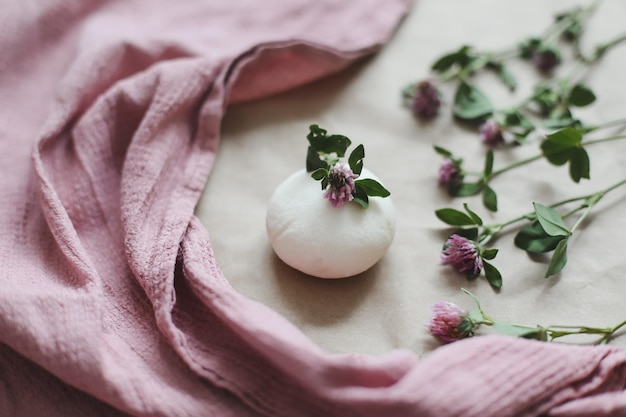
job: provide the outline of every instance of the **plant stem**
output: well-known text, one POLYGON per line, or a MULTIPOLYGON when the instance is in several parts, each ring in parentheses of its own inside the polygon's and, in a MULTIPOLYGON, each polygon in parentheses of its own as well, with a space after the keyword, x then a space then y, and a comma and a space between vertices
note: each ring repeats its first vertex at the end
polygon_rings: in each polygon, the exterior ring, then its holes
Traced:
MULTIPOLYGON (((518 161, 506 166, 499 169, 493 171, 485 180, 486 181, 490 180, 497 175, 501 174, 512 169, 529 163, 542 158, 544 155, 541 153, 534 156, 518 161)), ((617 135, 604 138, 586 141, 579 144, 583 147, 589 145, 617 140, 626 139, 626 135, 617 135)))
POLYGON ((541 37, 545 43, 555 37, 559 36, 567 30, 571 24, 578 20, 582 23, 592 15, 601 3, 601 0, 596 0, 588 7, 571 13, 548 28, 541 37))
POLYGON ((539 154, 532 157, 521 160, 494 171, 489 175, 488 180, 489 180, 498 175, 512 169, 529 163, 542 158, 544 154, 539 154))
MULTIPOLYGON (((573 202, 583 200, 592 201, 592 204, 585 203, 565 214, 563 217, 567 217, 584 208, 592 208, 603 196, 626 183, 626 178, 625 178, 602 190, 592 193, 576 197, 565 199, 549 205, 549 207, 554 208, 573 202)), ((535 212, 533 211, 514 218, 505 222, 482 226, 483 228, 492 232, 493 233, 488 233, 489 239, 480 240, 481 245, 485 243, 494 235, 503 228, 524 220, 530 220, 535 218, 535 212)), ((572 233, 577 226, 576 225, 571 230, 572 233)))
POLYGON ((618 332, 617 331, 624 326, 626 326, 626 320, 625 320, 621 322, 612 328, 612 333, 618 332))
POLYGON ((608 50, 614 47, 620 43, 626 40, 626 33, 622 33, 613 39, 597 46, 592 56, 590 57, 584 57, 581 53, 580 55, 581 59, 586 62, 592 62, 596 61, 602 57, 608 50))
MULTIPOLYGON (((583 326, 561 325, 551 325, 546 327, 537 325, 535 326, 513 323, 505 323, 522 329, 543 331, 548 336, 550 341, 566 336, 578 334, 588 334, 603 335, 602 339, 598 342, 605 345, 616 332, 626 325, 626 320, 623 321, 612 327, 593 327, 583 326)), ((479 299, 469 291, 462 287, 461 290, 472 298, 476 304, 477 308, 480 313, 481 319, 473 321, 475 325, 480 325, 493 326, 499 323, 490 316, 486 314, 482 307, 479 299)))
POLYGON ((589 140, 581 143, 581 146, 589 145, 599 143, 612 141, 617 140, 626 139, 626 135, 614 135, 616 136, 612 136, 604 138, 592 140, 589 140))
POLYGON ((596 199, 592 203, 582 206, 586 208, 585 209, 585 210, 570 229, 570 234, 573 234, 574 232, 589 214, 599 199, 600 198, 596 199))
POLYGON ((571 234, 575 231, 588 215, 596 204, 598 203, 605 194, 613 189, 618 187, 626 183, 626 178, 603 191, 595 194, 586 199, 590 203, 586 204, 586 208, 582 215, 580 216, 570 230, 571 234))
POLYGON ((618 119, 608 122, 602 123, 598 125, 592 126, 590 126, 585 129, 585 133, 589 133, 595 131, 612 127, 614 126, 626 124, 626 118, 621 118, 623 119, 618 119))

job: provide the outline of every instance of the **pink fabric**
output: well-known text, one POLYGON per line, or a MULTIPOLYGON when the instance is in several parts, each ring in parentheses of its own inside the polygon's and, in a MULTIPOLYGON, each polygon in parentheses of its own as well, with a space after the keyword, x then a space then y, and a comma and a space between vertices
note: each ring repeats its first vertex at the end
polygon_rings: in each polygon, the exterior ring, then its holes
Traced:
POLYGON ((236 293, 216 265, 207 232, 192 214, 215 157, 221 119, 228 103, 259 98, 338 71, 381 46, 390 36, 409 6, 405 0, 372 0, 156 1, 34 0, 5 2, 0 11, 0 209, 0 231, 0 415, 5 416, 428 416, 626 416, 626 351, 609 347, 571 347, 497 337, 478 338, 445 346, 420 361, 412 352, 396 350, 382 357, 325 353, 275 312, 236 293))

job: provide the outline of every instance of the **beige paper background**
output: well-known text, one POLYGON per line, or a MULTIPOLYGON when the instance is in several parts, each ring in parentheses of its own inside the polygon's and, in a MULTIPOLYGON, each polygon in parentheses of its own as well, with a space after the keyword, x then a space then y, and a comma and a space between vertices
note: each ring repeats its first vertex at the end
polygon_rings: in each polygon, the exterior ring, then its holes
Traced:
MULTIPOLYGON (((626 176, 626 143, 618 142, 590 147, 592 179, 576 185, 569 180, 566 167, 557 168, 541 161, 494 179, 492 186, 498 192, 500 210, 492 215, 483 208, 478 197, 451 199, 435 183, 441 158, 431 149, 435 143, 463 156, 471 168, 481 169, 485 147, 480 144, 475 131, 454 123, 451 117, 451 84, 443 88, 447 99, 439 117, 430 123, 417 122, 401 104, 400 91, 407 83, 429 76, 428 69, 435 58, 466 43, 482 50, 500 49, 546 28, 555 13, 587 2, 562 1, 418 0, 392 40, 380 53, 337 75, 287 93, 259 101, 231 106, 227 111, 217 160, 196 213, 208 230, 219 266, 237 291, 281 313, 323 348, 335 352, 363 352, 375 354, 402 347, 423 355, 440 345, 423 329, 430 317, 429 307, 439 300, 449 300, 468 310, 474 307, 472 300, 461 292, 461 286, 479 295, 485 310, 499 319, 528 324, 564 324, 611 326, 626 318, 624 239, 626 228, 626 187, 606 196, 570 242, 568 267, 558 276, 543 279, 547 260, 532 259, 513 245, 513 232, 503 234, 493 245, 501 250, 494 262, 504 276, 503 289, 497 294, 482 277, 471 282, 439 262, 440 248, 449 231, 434 215, 434 209, 460 206, 467 201, 488 223, 506 220, 532 210, 532 201, 548 203, 604 188, 626 176), (265 211, 272 192, 288 175, 304 166, 308 126, 313 123, 351 138, 354 144, 364 143, 366 151, 365 166, 378 175, 391 192, 397 215, 397 232, 392 246, 380 262, 364 274, 341 280, 324 280, 304 275, 283 264, 273 253, 265 231, 265 211)), ((598 95, 597 103, 576 113, 588 122, 604 122, 625 117, 626 89, 623 70, 626 65, 626 43, 613 50, 588 73, 587 82, 598 95)), ((622 32, 626 1, 606 0, 591 20, 584 44, 587 49, 622 32)), ((516 94, 509 93, 491 74, 476 79, 501 109, 527 95, 537 79, 527 64, 511 64, 520 84, 516 94)), ((496 167, 537 152, 537 145, 496 150, 496 167)), ((626 334, 613 340, 612 344, 626 347, 626 334)))

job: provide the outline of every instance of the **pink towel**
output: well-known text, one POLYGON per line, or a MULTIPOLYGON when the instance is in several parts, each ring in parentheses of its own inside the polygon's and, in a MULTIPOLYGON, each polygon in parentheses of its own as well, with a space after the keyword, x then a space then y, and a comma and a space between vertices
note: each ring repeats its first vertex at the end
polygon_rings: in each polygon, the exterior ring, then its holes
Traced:
POLYGON ((412 352, 397 350, 381 357, 325 353, 277 313, 236 293, 216 265, 206 231, 192 214, 215 157, 221 120, 228 103, 253 99, 288 89, 342 69, 360 57, 374 52, 389 38, 409 6, 407 0, 260 0, 126 0, 5 1, 0 10, 0 210, 0 416, 274 416, 278 417, 457 416, 626 416, 626 351, 609 347, 572 347, 497 337, 478 338, 445 346, 421 361, 412 352))

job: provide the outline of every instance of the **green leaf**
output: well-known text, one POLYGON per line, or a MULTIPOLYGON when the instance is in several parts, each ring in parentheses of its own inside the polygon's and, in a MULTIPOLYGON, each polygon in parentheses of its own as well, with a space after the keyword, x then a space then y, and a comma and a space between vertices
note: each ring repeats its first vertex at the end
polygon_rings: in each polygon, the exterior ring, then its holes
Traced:
POLYGON ((310 131, 307 137, 312 148, 319 153, 336 153, 338 157, 343 157, 347 149, 351 143, 350 139, 342 135, 334 135, 328 136, 327 131, 314 124, 309 127, 310 131))
POLYGON ((453 112, 456 117, 463 120, 474 120, 488 116, 493 112, 493 106, 487 96, 482 91, 466 82, 461 82, 455 94, 453 112))
POLYGON ((311 173, 311 177, 314 179, 319 181, 320 180, 324 179, 328 175, 328 171, 324 168, 319 168, 317 169, 311 173))
POLYGON ((488 249, 483 251, 481 255, 483 259, 491 260, 495 258, 498 252, 498 249, 492 248, 494 249, 488 249))
POLYGON ((541 148, 544 155, 553 165, 563 165, 570 159, 572 150, 580 147, 582 140, 582 134, 579 130, 572 127, 566 127, 551 134, 541 143, 541 148))
POLYGON ((369 202, 360 198, 356 197, 354 197, 352 201, 359 204, 363 209, 367 209, 369 206, 369 202))
POLYGON ((484 176, 488 178, 491 174, 493 170, 494 159, 494 155, 493 150, 488 150, 486 154, 484 170, 484 176))
POLYGON ((561 129, 567 127, 576 127, 580 125, 580 121, 572 117, 570 113, 561 115, 554 116, 544 122, 543 124, 546 128, 551 129, 561 129))
POLYGON ((348 137, 341 135, 332 135, 328 137, 327 147, 324 153, 331 153, 335 152, 338 157, 343 157, 347 149, 350 145, 351 141, 348 137))
POLYGON ((483 312, 479 309, 473 309, 468 312, 468 315, 471 320, 475 323, 484 321, 486 319, 484 316, 483 312))
POLYGON ((547 278, 561 271, 565 266, 567 262, 567 248, 568 240, 569 239, 565 238, 559 242, 552 256, 550 263, 546 272, 545 277, 547 278))
POLYGON ((515 90, 517 87, 517 81, 513 74, 511 73, 505 65, 500 65, 500 70, 499 68, 498 75, 499 77, 506 86, 508 86, 511 91, 515 90))
POLYGON ((441 155, 452 160, 453 156, 452 152, 448 151, 448 150, 438 146, 434 145, 433 147, 436 152, 441 155))
POLYGON ((448 193, 452 196, 457 197, 463 197, 472 196, 478 194, 482 190, 484 182, 480 181, 475 183, 467 183, 463 182, 452 186, 448 189, 448 193))
POLYGON ((517 110, 507 112, 504 116, 504 121, 503 125, 506 127, 517 126, 534 127, 531 121, 523 114, 517 110))
POLYGON ((581 147, 577 147, 579 148, 574 148, 571 152, 569 162, 570 160, 569 170, 570 176, 574 182, 578 183, 582 177, 583 178, 590 179, 590 162, 588 154, 586 150, 581 147))
POLYGON ((548 161, 552 164, 557 166, 561 166, 568 162, 569 160, 572 148, 561 148, 553 143, 548 141, 543 141, 541 147, 544 155, 548 161))
POLYGON ((456 327, 456 331, 462 334, 470 336, 474 334, 474 330, 476 326, 471 317, 466 316, 464 317, 463 317, 461 321, 456 327))
POLYGON ((547 82, 539 84, 534 88, 534 92, 532 97, 532 101, 539 106, 540 111, 543 116, 546 116, 553 112, 557 106, 559 106, 562 101, 562 93, 559 88, 547 82))
POLYGON ((310 144, 316 151, 320 151, 327 139, 327 131, 315 124, 309 126, 310 131, 307 135, 307 140, 308 138, 310 144))
POLYGON ((435 215, 442 221, 448 225, 457 226, 480 225, 482 222, 479 224, 471 217, 463 212, 452 208, 443 208, 435 211, 435 215))
POLYGON ((471 49, 471 46, 464 45, 458 50, 454 52, 445 54, 439 58, 432 64, 431 69, 439 73, 444 72, 449 69, 454 65, 457 64, 461 67, 466 66, 471 60, 469 53, 471 49))
POLYGON ((312 172, 321 169, 328 170, 329 166, 326 162, 321 159, 318 152, 310 145, 307 150, 306 163, 306 172, 312 172))
POLYGON ((363 159, 365 156, 364 147, 361 143, 352 151, 349 157, 349 166, 353 173, 357 175, 361 174, 363 166, 363 159))
POLYGON ((521 326, 509 323, 503 322, 495 322, 493 326, 495 330, 502 334, 515 337, 520 337, 541 340, 547 340, 547 335, 545 331, 542 327, 531 327, 521 326))
POLYGON ((483 265, 485 273, 486 278, 490 285, 496 288, 500 289, 502 286, 502 278, 501 274, 496 267, 489 263, 483 260, 483 265))
POLYGON ((503 83, 506 86, 512 91, 516 90, 517 85, 517 81, 514 76, 502 62, 491 62, 490 67, 494 69, 498 77, 503 83))
POLYGON ((475 241, 477 240, 478 236, 479 229, 477 227, 473 227, 471 228, 461 229, 454 232, 454 234, 467 238, 468 240, 475 241))
POLYGON ((519 50, 522 57, 527 59, 532 57, 533 54, 537 49, 542 42, 540 38, 529 38, 525 40, 519 44, 519 50))
POLYGON ((458 165, 462 164, 463 159, 457 156, 456 156, 450 151, 446 149, 439 146, 434 145, 433 148, 435 152, 447 159, 451 160, 453 162, 458 165))
POLYGON ((551 236, 569 236, 571 233, 561 217, 553 208, 536 203, 533 203, 534 209, 537 216, 537 219, 546 233, 551 236))
POLYGON ((507 112, 504 116, 504 119, 502 124, 506 129, 509 133, 513 134, 518 141, 526 139, 529 133, 536 129, 534 125, 527 117, 517 110, 507 112))
POLYGON ((359 179, 355 181, 355 186, 363 190, 368 196, 375 197, 387 197, 391 194, 384 186, 377 181, 373 179, 359 179))
POLYGON ((521 228, 514 238, 514 244, 519 248, 532 253, 542 253, 549 252, 555 249, 557 245, 566 236, 551 236, 546 233, 538 221, 535 221, 521 228))
POLYGON ((471 210, 467 204, 468 203, 464 203, 463 206, 465 210, 476 225, 482 225, 483 223, 482 219, 473 211, 471 210))
POLYGON ((454 52, 442 56, 433 63, 431 67, 432 70, 440 73, 444 72, 452 67, 458 60, 459 56, 459 52, 454 52))
POLYGON ((595 101, 596 97, 593 91, 588 87, 582 84, 576 84, 570 92, 568 99, 568 103, 574 106, 581 107, 587 106, 595 101))
POLYGON ((483 205, 488 209, 494 212, 498 210, 497 203, 497 195, 492 188, 485 184, 483 191, 482 197, 483 205))
POLYGON ((367 193, 357 184, 355 182, 355 190, 353 194, 353 201, 359 204, 363 209, 367 209, 369 205, 369 201, 367 193))
POLYGON ((579 146, 582 141, 582 132, 579 130, 572 127, 567 127, 547 135, 547 140, 551 142, 559 145, 563 147, 574 147, 579 146))

